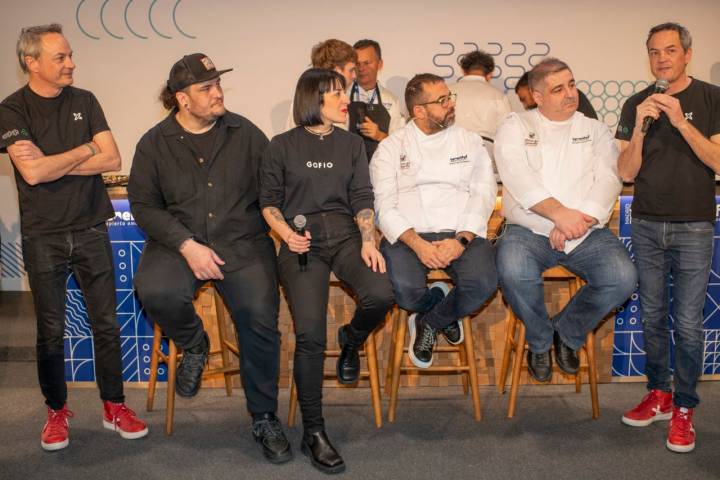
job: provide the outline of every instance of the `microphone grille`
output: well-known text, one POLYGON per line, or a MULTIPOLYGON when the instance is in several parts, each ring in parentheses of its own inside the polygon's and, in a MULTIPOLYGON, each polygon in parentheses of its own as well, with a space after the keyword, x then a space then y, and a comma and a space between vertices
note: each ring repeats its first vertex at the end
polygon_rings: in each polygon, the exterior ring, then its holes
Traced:
POLYGON ((669 83, 666 79, 661 79, 656 81, 655 87, 656 91, 660 92, 661 93, 666 91, 669 87, 669 83))
POLYGON ((305 228, 307 221, 305 216, 303 215, 296 215, 293 219, 293 223, 296 229, 301 229, 305 228))

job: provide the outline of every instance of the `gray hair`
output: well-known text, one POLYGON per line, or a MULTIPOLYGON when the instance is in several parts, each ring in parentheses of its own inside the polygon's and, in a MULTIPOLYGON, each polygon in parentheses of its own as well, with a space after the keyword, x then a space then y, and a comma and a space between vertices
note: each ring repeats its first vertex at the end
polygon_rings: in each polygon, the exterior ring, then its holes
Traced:
POLYGON ((546 77, 552 74, 565 70, 570 70, 570 67, 565 62, 553 57, 548 57, 544 59, 530 70, 528 76, 528 80, 531 90, 540 91, 546 77))
POLYGON ((28 73, 28 69, 25 60, 27 56, 37 59, 40 55, 41 51, 41 40, 43 35, 50 33, 55 33, 62 34, 62 26, 56 22, 51 24, 27 27, 22 28, 17 42, 16 51, 20 67, 24 73, 28 73))
POLYGON ((657 33, 663 31, 674 31, 678 33, 683 50, 686 52, 692 47, 692 38, 688 29, 678 23, 672 22, 668 22, 654 26, 650 29, 646 41, 646 48, 649 48, 649 43, 652 36, 657 33))

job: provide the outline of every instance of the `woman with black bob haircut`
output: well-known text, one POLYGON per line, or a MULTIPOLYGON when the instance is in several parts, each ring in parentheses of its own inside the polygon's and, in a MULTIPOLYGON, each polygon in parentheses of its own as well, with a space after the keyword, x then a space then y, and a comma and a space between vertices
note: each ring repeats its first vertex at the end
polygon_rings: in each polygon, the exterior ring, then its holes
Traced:
POLYGON ((346 123, 349 100, 345 92, 345 80, 339 73, 330 70, 313 68, 304 72, 298 80, 294 100, 294 119, 298 126, 273 138, 266 151, 260 170, 260 206, 267 223, 282 241, 278 257, 279 276, 288 299, 295 324, 296 346, 294 360, 294 375, 303 422, 304 432, 301 448, 315 467, 326 473, 338 473, 345 469, 344 461, 327 438, 322 411, 323 367, 327 333, 326 316, 331 271, 352 290, 358 304, 351 322, 338 330, 338 341, 342 350, 337 363, 338 382, 345 384, 357 383, 360 367, 359 350, 369 335, 384 319, 394 300, 383 257, 376 247, 373 204, 374 200, 363 140, 359 136, 334 127, 333 123, 346 123))

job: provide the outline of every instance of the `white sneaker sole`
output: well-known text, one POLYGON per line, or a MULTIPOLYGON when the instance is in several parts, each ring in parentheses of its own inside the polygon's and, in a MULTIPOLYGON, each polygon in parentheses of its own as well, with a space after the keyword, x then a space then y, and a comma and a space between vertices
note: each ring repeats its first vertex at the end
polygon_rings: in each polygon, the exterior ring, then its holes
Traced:
POLYGON ((136 439, 144 437, 148 434, 148 428, 137 432, 126 432, 116 427, 114 424, 103 419, 103 427, 109 430, 117 432, 122 438, 127 439, 136 439))
POLYGON ((410 343, 408 349, 408 354, 410 359, 413 364, 419 368, 428 368, 432 365, 434 356, 428 362, 424 362, 420 360, 414 355, 413 346, 415 342, 416 334, 415 323, 415 319, 418 313, 413 313, 408 318, 408 328, 410 332, 410 343))
POLYGON ((693 442, 692 444, 686 445, 678 445, 672 444, 668 439, 666 442, 666 447, 671 451, 678 453, 687 453, 692 451, 695 447, 695 443, 693 442))
POLYGON ((672 412, 668 411, 670 412, 657 414, 651 418, 646 420, 636 420, 623 416, 621 422, 629 426, 638 427, 644 427, 648 426, 657 421, 663 421, 670 420, 672 416, 672 412))
POLYGON ((69 439, 64 440, 66 441, 54 443, 49 443, 49 444, 41 441, 41 447, 46 451, 54 451, 59 450, 65 448, 69 445, 69 439))

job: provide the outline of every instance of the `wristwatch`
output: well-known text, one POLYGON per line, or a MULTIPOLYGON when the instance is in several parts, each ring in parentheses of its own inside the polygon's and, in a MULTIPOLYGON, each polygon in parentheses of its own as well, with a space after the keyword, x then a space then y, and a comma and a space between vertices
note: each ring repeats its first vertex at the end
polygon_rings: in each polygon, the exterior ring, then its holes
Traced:
POLYGON ((456 235, 456 240, 465 248, 469 245, 470 241, 464 236, 460 235, 456 235))

